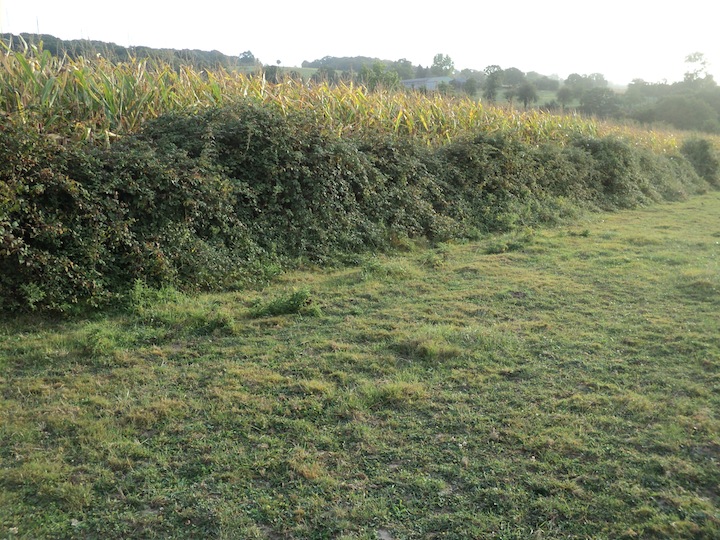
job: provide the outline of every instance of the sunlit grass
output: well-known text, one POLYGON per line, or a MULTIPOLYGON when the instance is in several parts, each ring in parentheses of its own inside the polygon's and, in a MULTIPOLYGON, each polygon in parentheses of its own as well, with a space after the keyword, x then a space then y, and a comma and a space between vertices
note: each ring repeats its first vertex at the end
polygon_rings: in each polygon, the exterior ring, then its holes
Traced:
POLYGON ((510 250, 494 248, 515 238, 488 235, 478 241, 409 249, 401 255, 369 257, 353 268, 287 272, 266 288, 223 294, 189 296, 169 290, 154 293, 139 282, 128 310, 87 320, 5 319, 0 325, 0 529, 8 537, 43 538, 142 537, 211 538, 426 538, 434 536, 461 538, 566 538, 714 538, 718 536, 719 346, 717 327, 720 311, 717 213, 720 197, 713 193, 684 202, 616 214, 597 214, 554 229, 538 230, 510 250), (304 313, 309 300, 319 311, 304 313))

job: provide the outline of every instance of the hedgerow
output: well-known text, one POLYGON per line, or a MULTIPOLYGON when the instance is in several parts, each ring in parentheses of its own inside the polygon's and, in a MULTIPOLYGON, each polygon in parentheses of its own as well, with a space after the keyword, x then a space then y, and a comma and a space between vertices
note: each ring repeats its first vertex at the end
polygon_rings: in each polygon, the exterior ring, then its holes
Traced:
POLYGON ((264 275, 262 268, 305 260, 326 264, 363 251, 389 249, 397 237, 444 240, 550 222, 578 208, 627 208, 661 200, 677 199, 704 190, 714 178, 706 170, 711 150, 689 145, 680 153, 660 154, 617 137, 576 136, 568 141, 525 142, 511 133, 476 131, 440 145, 382 130, 367 129, 343 136, 316 124, 312 110, 282 111, 275 107, 250 102, 193 113, 170 113, 149 121, 139 131, 100 147, 84 142, 49 137, 31 125, 3 117, 0 134, 0 310, 68 310, 74 306, 103 305, 124 299, 139 280, 152 287, 172 286, 188 290, 238 288, 264 275))

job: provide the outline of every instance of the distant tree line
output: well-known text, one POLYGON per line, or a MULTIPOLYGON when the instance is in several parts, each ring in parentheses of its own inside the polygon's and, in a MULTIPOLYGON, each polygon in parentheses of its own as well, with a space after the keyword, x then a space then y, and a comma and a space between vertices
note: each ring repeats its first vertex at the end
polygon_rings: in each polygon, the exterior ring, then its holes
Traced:
POLYGON ((686 57, 691 69, 686 73, 683 81, 672 83, 651 83, 636 78, 628 87, 622 100, 629 117, 646 124, 657 123, 664 123, 679 129, 694 130, 712 133, 720 133, 720 88, 711 75, 707 73, 707 66, 702 54, 696 53, 686 57))
POLYGON ((560 112, 571 111, 600 118, 630 120, 645 124, 663 124, 678 129, 720 133, 720 89, 707 70, 707 64, 702 54, 696 53, 687 57, 689 68, 683 81, 672 83, 649 83, 637 78, 623 92, 613 89, 602 73, 583 74, 573 73, 563 80, 531 71, 526 73, 515 67, 503 68, 498 65, 490 65, 482 70, 465 69, 457 71, 451 58, 444 54, 436 54, 430 66, 414 65, 407 59, 392 61, 366 57, 326 57, 312 62, 304 61, 302 67, 316 69, 312 79, 333 84, 343 81, 352 81, 370 87, 399 87, 402 80, 449 76, 451 82, 438 84, 438 92, 464 94, 491 102, 501 102, 526 108, 533 106, 560 112))
MULTIPOLYGON (((465 70, 455 74, 451 86, 457 92, 464 92, 471 96, 479 95, 488 102, 502 101, 522 104, 525 108, 534 103, 545 109, 563 111, 570 110, 594 117, 630 120, 645 124, 662 124, 678 129, 720 134, 720 88, 707 69, 707 62, 702 53, 694 53, 686 57, 688 69, 682 81, 671 83, 652 83, 636 78, 623 92, 612 89, 603 75, 599 73, 584 75, 573 73, 563 80, 532 72, 525 73, 514 67, 504 69, 497 65, 487 66, 483 71, 465 70), (545 96, 545 101, 540 103, 541 96, 545 96)), ((426 75, 433 75, 432 68, 426 75)))
POLYGON ((218 68, 235 69, 253 67, 259 67, 260 63, 249 50, 237 56, 230 56, 218 51, 162 49, 141 46, 133 47, 128 47, 106 42, 91 40, 63 40, 49 34, 34 34, 22 33, 18 35, 5 33, 0 36, 5 45, 15 50, 22 50, 26 47, 42 43, 42 48, 55 56, 61 56, 66 55, 71 58, 101 56, 116 62, 123 62, 133 58, 141 59, 150 58, 159 60, 177 69, 184 65, 189 65, 198 70, 218 68))

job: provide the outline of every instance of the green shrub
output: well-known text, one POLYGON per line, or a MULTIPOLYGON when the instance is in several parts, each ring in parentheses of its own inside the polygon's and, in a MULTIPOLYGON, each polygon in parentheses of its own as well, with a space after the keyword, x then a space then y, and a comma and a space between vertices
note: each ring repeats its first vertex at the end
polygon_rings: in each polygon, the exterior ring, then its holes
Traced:
POLYGON ((592 173, 584 179, 592 183, 585 188, 591 193, 595 193, 594 197, 600 206, 608 209, 621 208, 630 208, 649 201, 642 189, 645 178, 640 174, 637 151, 626 142, 622 140, 610 137, 602 138, 583 138, 575 140, 573 144, 587 153, 592 161, 592 173))
POLYGON ((101 168, 100 163, 82 147, 73 144, 59 145, 30 127, 4 121, 0 127, 0 264, 0 306, 4 309, 68 309, 82 298, 94 304, 101 304, 113 296, 104 278, 107 260, 113 245, 120 242, 124 232, 121 224, 113 224, 108 207, 93 195, 94 174, 101 168))
POLYGON ((363 213, 393 237, 417 238, 424 237, 432 240, 441 241, 462 235, 465 227, 452 216, 452 207, 457 203, 450 195, 448 186, 443 183, 441 171, 444 164, 437 153, 426 146, 410 140, 378 133, 371 138, 366 137, 358 141, 360 151, 367 157, 370 171, 372 197, 364 197, 361 201, 363 213))
POLYGON ((481 133, 474 137, 458 140, 441 149, 439 153, 443 166, 442 174, 450 192, 450 197, 455 202, 451 212, 459 221, 469 223, 474 227, 483 231, 504 230, 510 228, 513 220, 508 213, 508 204, 511 198, 523 199, 530 185, 519 181, 513 172, 521 166, 519 162, 518 143, 499 136, 489 137, 481 133))
POLYGON ((681 152, 690 162, 699 176, 715 187, 720 187, 720 158, 717 151, 708 139, 692 138, 684 142, 681 148, 681 152))

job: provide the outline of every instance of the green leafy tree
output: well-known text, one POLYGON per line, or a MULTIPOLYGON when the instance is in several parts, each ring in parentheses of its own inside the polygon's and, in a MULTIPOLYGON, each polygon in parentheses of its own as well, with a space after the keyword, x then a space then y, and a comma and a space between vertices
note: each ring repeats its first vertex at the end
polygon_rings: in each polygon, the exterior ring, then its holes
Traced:
POLYGON ((239 55, 239 64, 247 66, 254 66, 259 62, 250 50, 244 52, 239 55))
POLYGON ((686 72, 684 78, 686 82, 690 81, 694 81, 707 76, 707 71, 708 63, 703 53, 699 52, 695 52, 686 56, 685 62, 690 68, 688 72, 686 72))
POLYGON ((452 75, 455 71, 454 64, 452 60, 448 55, 440 54, 436 54, 434 58, 433 63, 430 69, 432 76, 448 76, 452 75))
POLYGON ((564 86, 570 90, 574 99, 580 99, 585 92, 591 88, 591 82, 586 76, 575 73, 571 73, 564 82, 564 86))
POLYGON ((483 83, 486 76, 483 71, 476 70, 466 68, 459 72, 459 76, 466 80, 473 77, 480 86, 483 83))
POLYGON ((503 70, 503 83, 514 87, 518 87, 526 81, 526 77, 524 72, 514 67, 503 70))
POLYGON ((528 81, 533 83, 538 91, 543 91, 556 92, 560 87, 560 81, 556 79, 551 78, 547 76, 530 77, 529 73, 526 77, 528 81))
POLYGON ((426 67, 421 66, 423 65, 418 65, 416 69, 415 76, 415 78, 421 79, 422 78, 426 78, 431 76, 431 73, 430 68, 426 67))
POLYGON ((609 85, 608 81, 605 78, 603 74, 599 73, 593 73, 586 77, 589 82, 590 88, 607 88, 609 85))
POLYGON ((689 95, 671 96, 660 101, 655 109, 655 117, 657 121, 668 123, 678 129, 691 130, 696 130, 714 133, 720 133, 720 115, 711 105, 697 96, 689 95))
POLYGON ((477 80, 473 77, 469 77, 463 84, 463 89, 466 94, 473 97, 477 94, 479 86, 477 80))
POLYGON ((581 97, 581 109, 584 114, 593 115, 602 118, 607 118, 617 115, 619 111, 619 100, 616 93, 612 90, 608 88, 602 88, 601 87, 588 89, 581 97))
POLYGON ((574 96, 573 90, 567 86, 562 86, 557 90, 556 94, 557 100, 561 105, 562 109, 563 109, 573 100, 574 96))
POLYGON ((379 87, 388 88, 394 88, 398 86, 400 80, 397 72, 388 69, 388 68, 383 62, 377 61, 371 66, 373 67, 363 66, 361 73, 361 79, 367 87, 368 89, 373 90, 379 87))
POLYGON ((483 87, 483 98, 491 102, 495 101, 497 99, 497 95, 502 84, 503 69, 498 65, 491 65, 486 67, 484 71, 486 75, 485 81, 483 87))
POLYGON ((529 103, 534 103, 538 101, 538 93, 536 88, 534 84, 530 82, 525 82, 517 88, 517 98, 522 101, 525 109, 529 108, 528 107, 529 103))
POLYGON ((409 60, 403 58, 396 61, 389 67, 396 72, 401 80, 410 79, 414 78, 415 72, 415 68, 409 60))
POLYGON ((509 87, 507 88, 506 88, 503 95, 510 105, 512 105, 514 100, 517 96, 517 88, 515 87, 509 87))

